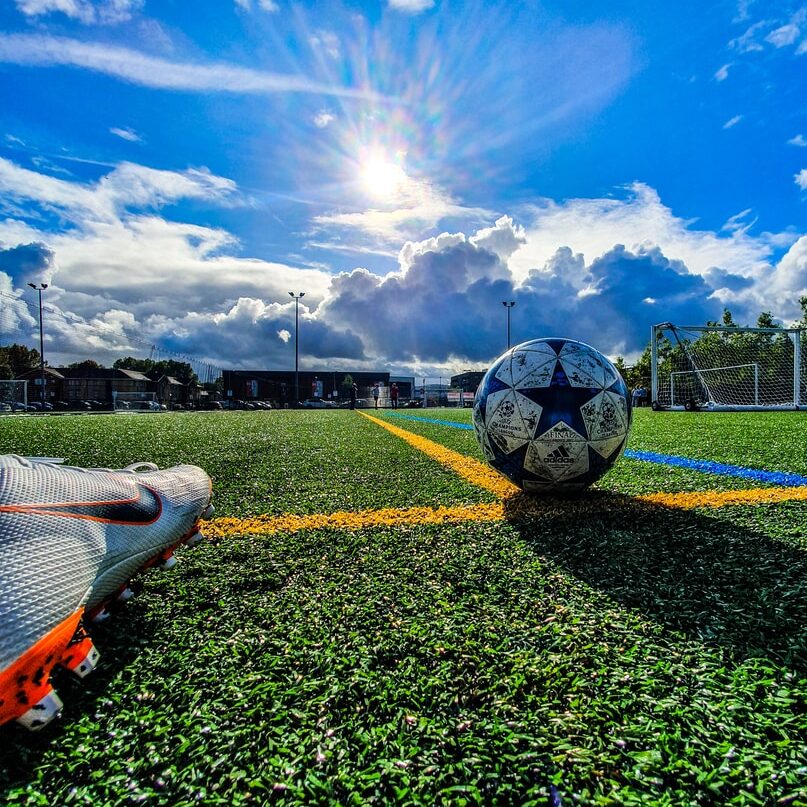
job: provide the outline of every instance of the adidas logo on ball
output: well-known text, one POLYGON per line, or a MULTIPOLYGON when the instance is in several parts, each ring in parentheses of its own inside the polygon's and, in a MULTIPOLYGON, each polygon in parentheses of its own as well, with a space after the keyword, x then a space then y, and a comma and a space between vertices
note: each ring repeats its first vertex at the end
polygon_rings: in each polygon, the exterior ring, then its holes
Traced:
POLYGON ((574 460, 570 455, 565 446, 561 445, 549 454, 543 458, 543 462, 546 464, 573 464, 574 460))

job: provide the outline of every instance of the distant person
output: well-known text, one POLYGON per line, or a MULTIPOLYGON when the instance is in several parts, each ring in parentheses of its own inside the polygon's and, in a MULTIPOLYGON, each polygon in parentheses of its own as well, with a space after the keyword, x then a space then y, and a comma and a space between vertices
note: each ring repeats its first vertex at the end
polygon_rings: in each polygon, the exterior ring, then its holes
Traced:
POLYGON ((376 382, 372 389, 372 394, 374 401, 374 406, 377 410, 379 401, 380 389, 378 383, 376 382))
POLYGON ((358 388, 355 382, 351 385, 350 392, 350 409, 354 410, 356 406, 358 388))
POLYGON ((390 394, 391 407, 395 410, 398 406, 399 389, 397 383, 393 382, 390 388, 390 394))
POLYGON ((640 398, 642 391, 640 387, 634 387, 631 394, 631 398, 632 406, 635 408, 639 406, 640 398))
POLYGON ((648 406, 648 391, 643 385, 640 389, 639 404, 641 406, 648 406))

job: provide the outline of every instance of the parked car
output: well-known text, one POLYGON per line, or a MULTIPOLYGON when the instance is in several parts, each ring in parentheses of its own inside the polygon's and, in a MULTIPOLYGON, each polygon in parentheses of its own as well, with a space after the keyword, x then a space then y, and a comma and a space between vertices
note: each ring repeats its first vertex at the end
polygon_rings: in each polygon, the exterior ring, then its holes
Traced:
POLYGON ((336 408, 336 404, 332 401, 323 399, 319 397, 314 397, 304 400, 301 404, 303 408, 336 408))

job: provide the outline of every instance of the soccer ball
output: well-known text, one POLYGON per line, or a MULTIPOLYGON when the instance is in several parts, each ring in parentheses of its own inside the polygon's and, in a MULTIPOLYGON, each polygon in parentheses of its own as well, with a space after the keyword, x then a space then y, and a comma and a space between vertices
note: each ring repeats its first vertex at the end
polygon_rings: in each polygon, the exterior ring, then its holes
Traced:
POLYGON ((595 349, 581 342, 560 338, 544 338, 521 343, 498 358, 486 373, 476 392, 473 409, 473 425, 483 453, 492 466, 526 492, 555 494, 580 491, 600 478, 613 464, 624 449, 631 423, 630 399, 624 380, 611 362, 595 349))

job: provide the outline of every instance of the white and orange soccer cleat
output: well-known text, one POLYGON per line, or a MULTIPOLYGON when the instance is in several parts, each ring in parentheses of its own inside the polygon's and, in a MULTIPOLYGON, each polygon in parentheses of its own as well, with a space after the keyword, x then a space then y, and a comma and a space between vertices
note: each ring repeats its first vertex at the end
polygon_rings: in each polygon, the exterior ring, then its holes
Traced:
POLYGON ((127 583, 140 570, 156 564, 167 569, 177 546, 199 540, 199 519, 211 516, 211 481, 205 472, 196 466, 182 465, 163 470, 150 463, 136 464, 120 470, 78 468, 10 455, 0 455, 0 706, 0 725, 14 719, 32 730, 42 727, 60 712, 61 702, 50 684, 51 669, 59 663, 83 678, 98 664, 98 654, 83 625, 105 613, 106 603, 131 596, 127 583))

